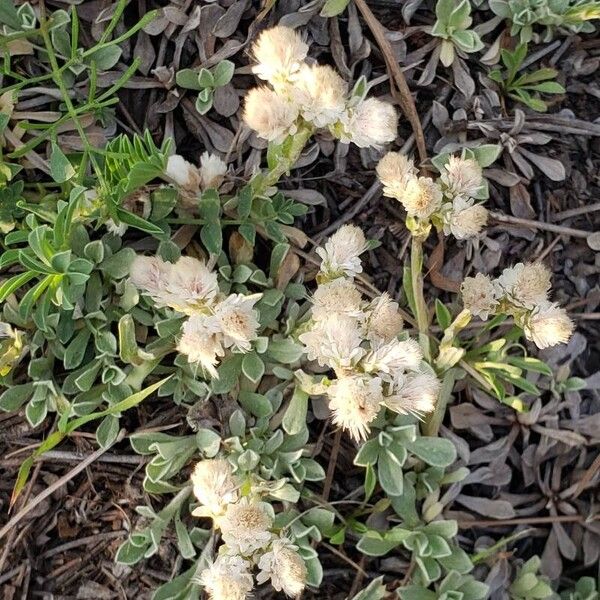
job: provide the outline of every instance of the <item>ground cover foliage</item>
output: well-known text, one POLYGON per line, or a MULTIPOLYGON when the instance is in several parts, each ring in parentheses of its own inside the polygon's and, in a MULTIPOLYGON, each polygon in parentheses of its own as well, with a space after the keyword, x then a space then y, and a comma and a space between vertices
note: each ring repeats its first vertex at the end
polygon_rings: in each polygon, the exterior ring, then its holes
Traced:
POLYGON ((0 92, 0 301, 0 466, 0 583, 4 598, 196 598, 295 597, 371 599, 597 599, 600 540, 597 511, 599 473, 598 220, 598 44, 595 28, 600 9, 597 1, 412 0, 405 3, 332 0, 313 2, 108 2, 0 2, 1 87, 0 92))

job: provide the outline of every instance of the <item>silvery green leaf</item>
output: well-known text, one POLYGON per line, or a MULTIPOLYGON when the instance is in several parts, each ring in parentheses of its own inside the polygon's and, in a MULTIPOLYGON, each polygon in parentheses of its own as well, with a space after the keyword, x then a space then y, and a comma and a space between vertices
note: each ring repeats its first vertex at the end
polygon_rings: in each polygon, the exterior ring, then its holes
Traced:
POLYGON ((403 484, 403 479, 402 464, 395 454, 386 448, 380 452, 377 463, 377 469, 378 481, 385 492, 391 496, 397 496, 402 494, 403 484))
POLYGON ((214 87, 220 87, 225 85, 229 83, 232 78, 234 73, 235 67, 234 63, 228 60, 223 60, 216 65, 212 70, 213 82, 214 87))
POLYGON ((232 436, 243 437, 245 433, 246 421, 242 411, 240 410, 235 410, 232 414, 229 419, 229 425, 232 436))
POLYGON ((449 440, 436 437, 418 437, 415 441, 404 443, 405 447, 412 453, 419 457, 429 465, 441 467, 446 467, 452 464, 456 459, 456 449, 453 443, 449 440))
POLYGON ((123 50, 117 45, 110 45, 99 48, 91 55, 90 60, 96 63, 97 69, 101 71, 109 70, 116 65, 120 58, 123 50))
POLYGON ((75 173, 74 169, 70 162, 56 143, 53 141, 51 145, 51 152, 49 164, 50 164, 50 173, 53 179, 58 183, 62 183, 72 178, 75 173))
POLYGON ((197 448, 205 454, 209 458, 215 457, 219 450, 221 443, 221 437, 215 432, 208 429, 200 429, 196 434, 195 439, 197 448))
POLYGON ((387 593, 386 587, 383 583, 383 575, 374 580, 364 589, 353 596, 351 600, 381 600, 386 597, 387 593))
POLYGON ((176 81, 177 85, 184 88, 198 91, 202 89, 202 87, 199 83, 198 78, 198 72, 192 69, 182 69, 176 73, 176 81))

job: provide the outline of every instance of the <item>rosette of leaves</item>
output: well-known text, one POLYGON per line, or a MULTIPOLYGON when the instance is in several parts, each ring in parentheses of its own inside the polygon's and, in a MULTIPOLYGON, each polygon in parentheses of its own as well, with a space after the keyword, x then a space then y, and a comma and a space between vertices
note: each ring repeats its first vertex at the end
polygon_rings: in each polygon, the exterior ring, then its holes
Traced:
POLYGON ((418 434, 418 429, 414 417, 398 416, 393 423, 382 430, 372 439, 366 442, 360 447, 354 460, 354 464, 365 467, 366 471, 366 490, 372 492, 376 481, 380 484, 383 490, 391 497, 403 495, 403 479, 401 475, 403 467, 409 458, 418 459, 431 466, 445 468, 452 464, 456 458, 456 450, 451 441, 442 438, 422 436, 418 434))
POLYGON ((181 87, 199 92, 195 104, 196 110, 203 115, 210 111, 212 107, 215 90, 228 84, 231 80, 233 76, 235 68, 234 63, 228 60, 223 60, 210 69, 202 68, 198 70, 194 69, 183 69, 177 72, 176 77, 176 83, 181 87))
POLYGON ((534 600, 554 597, 554 593, 546 578, 538 573, 541 563, 539 556, 534 556, 517 569, 515 577, 508 590, 511 600, 534 600))
POLYGON ((519 37, 520 43, 527 43, 533 40, 547 42, 551 41, 556 29, 564 29, 571 33, 578 32, 592 33, 595 29, 590 20, 600 18, 600 4, 596 1, 576 0, 489 0, 489 7, 496 15, 509 21, 510 25, 510 36, 519 37), (536 25, 545 28, 542 35, 536 34, 535 29, 536 25))
POLYGON ((529 73, 519 74, 527 53, 527 44, 520 44, 512 51, 501 49, 501 60, 504 66, 503 70, 497 68, 490 71, 487 76, 497 84, 501 93, 521 103, 538 112, 545 112, 548 108, 548 103, 541 99, 540 94, 560 94, 565 93, 565 88, 555 80, 558 73, 554 68, 542 68, 529 73))
POLYGON ((466 0, 454 1, 456 0, 439 0, 436 4, 436 15, 437 19, 431 31, 431 35, 442 39, 440 55, 440 60, 444 66, 448 67, 454 62, 456 53, 473 53, 483 49, 483 44, 477 33, 469 28, 472 22, 470 1, 466 0))
POLYGON ((455 571, 464 575, 473 569, 473 563, 469 557, 454 541, 458 531, 456 521, 446 520, 439 520, 409 528, 402 525, 395 526, 383 532, 368 528, 357 544, 357 549, 369 556, 384 556, 398 546, 403 547, 410 555, 416 566, 412 576, 413 581, 426 587, 441 577, 444 572, 455 571))
MULTIPOLYGON (((223 444, 227 451, 230 460, 241 473, 254 473, 266 481, 278 481, 291 478, 296 484, 301 485, 306 481, 320 481, 326 476, 320 464, 309 456, 310 451, 307 447, 308 437, 308 430, 305 426, 301 431, 293 435, 286 434, 280 429, 271 430, 269 419, 279 407, 281 400, 276 395, 264 396, 250 392, 245 394, 240 392, 240 403, 254 413, 259 412, 264 415, 257 419, 253 426, 247 426, 245 414, 240 410, 236 410, 230 418, 229 425, 231 436, 223 440, 223 444), (267 402, 271 407, 270 411, 267 406, 267 402)), ((291 501, 297 501, 299 493, 289 486, 275 496, 291 501)))
POLYGON ((455 571, 451 571, 435 588, 435 590, 431 590, 419 585, 412 585, 399 589, 399 595, 402 600, 482 600, 488 597, 488 587, 486 584, 476 581, 472 576, 459 573, 455 571))

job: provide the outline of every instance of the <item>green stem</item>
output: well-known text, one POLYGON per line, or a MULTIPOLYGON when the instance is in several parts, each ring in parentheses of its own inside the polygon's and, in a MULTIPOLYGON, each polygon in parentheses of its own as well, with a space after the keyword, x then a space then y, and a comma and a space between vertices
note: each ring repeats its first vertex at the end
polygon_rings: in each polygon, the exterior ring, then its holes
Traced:
POLYGON ((422 269, 423 259, 423 246, 421 238, 413 236, 412 240, 410 261, 411 269, 411 281, 414 300, 415 315, 419 334, 419 342, 421 346, 425 360, 431 362, 431 351, 428 333, 429 324, 428 311, 424 296, 422 269))
POLYGON ((450 399, 456 380, 457 369, 449 369, 444 375, 440 391, 434 411, 426 417, 422 425, 423 434, 427 436, 437 436, 445 414, 447 405, 450 399))
MULTIPOLYGON (((80 136, 84 149, 84 156, 87 155, 93 165, 100 184, 102 184, 102 172, 94 154, 94 150, 91 146, 84 130, 79 120, 77 112, 72 102, 62 76, 47 27, 48 23, 46 19, 45 11, 42 3, 42 9, 40 13, 40 29, 44 42, 54 77, 53 78, 61 93, 69 114, 71 117, 80 136)), ((78 176, 81 182, 84 175, 83 169, 78 176)))
POLYGON ((298 160, 306 144, 314 132, 313 127, 306 124, 299 129, 299 131, 292 137, 291 146, 287 150, 286 155, 282 157, 272 169, 265 173, 261 174, 262 176, 257 179, 257 184, 254 188, 255 194, 258 195, 265 193, 268 188, 276 185, 281 177, 291 169, 298 160))

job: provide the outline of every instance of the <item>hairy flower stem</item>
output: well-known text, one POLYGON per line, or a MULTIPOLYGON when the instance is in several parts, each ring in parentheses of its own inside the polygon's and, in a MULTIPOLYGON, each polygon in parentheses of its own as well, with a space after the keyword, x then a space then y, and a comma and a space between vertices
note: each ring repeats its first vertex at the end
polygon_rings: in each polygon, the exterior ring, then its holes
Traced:
POLYGON ((425 436, 437 436, 445 414, 447 405, 452 393, 456 381, 457 369, 449 369, 444 375, 441 387, 434 411, 427 415, 422 425, 422 431, 425 436))
POLYGON ((428 335, 429 322, 427 306, 424 298, 422 269, 423 259, 423 244, 421 238, 413 236, 412 241, 410 261, 412 290, 414 301, 415 316, 417 321, 417 326, 419 333, 419 342, 421 346, 425 360, 431 362, 431 354, 430 343, 428 335))
POLYGON ((298 160, 303 150, 315 130, 312 126, 305 124, 299 130, 290 140, 286 140, 282 146, 281 152, 277 159, 276 164, 267 172, 262 174, 262 177, 257 178, 256 187, 253 186, 256 194, 259 195, 263 193, 269 188, 277 184, 280 178, 290 170, 298 160))

